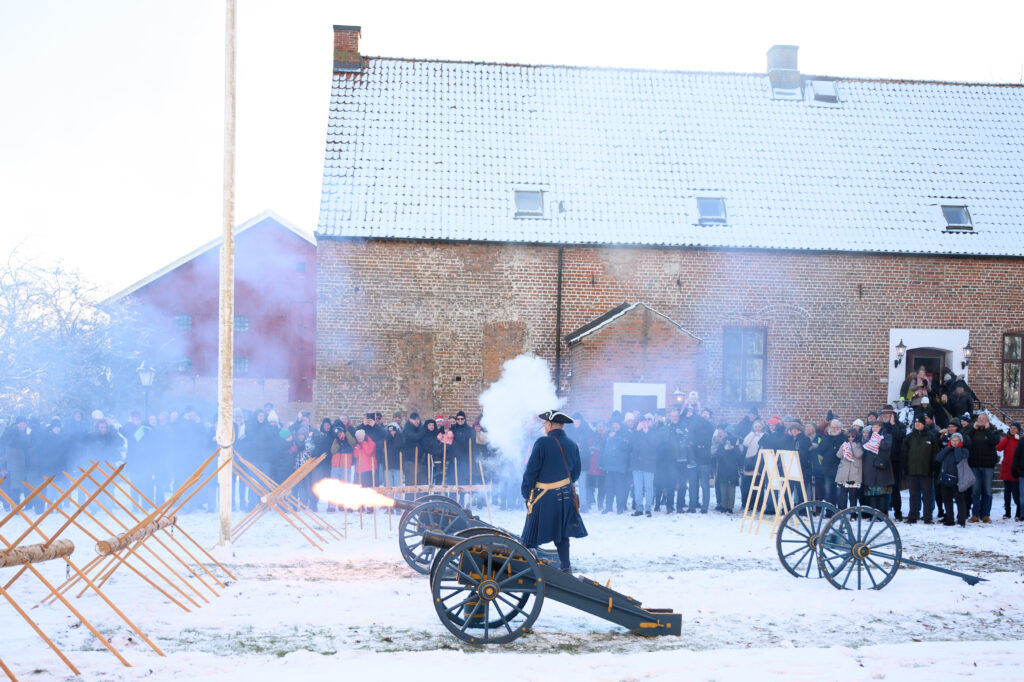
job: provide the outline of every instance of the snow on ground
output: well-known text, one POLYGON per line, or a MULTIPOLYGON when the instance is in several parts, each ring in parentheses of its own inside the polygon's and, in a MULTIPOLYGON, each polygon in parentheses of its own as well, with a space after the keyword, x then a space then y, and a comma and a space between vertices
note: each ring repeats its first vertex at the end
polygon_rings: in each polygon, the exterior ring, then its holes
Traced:
MULTIPOLYGON (((348 537, 317 552, 280 518, 266 517, 236 543, 227 565, 239 579, 201 608, 186 614, 129 572, 118 573, 105 590, 168 655, 157 657, 97 597, 88 594, 72 602, 108 636, 134 667, 124 668, 59 604, 29 611, 89 680, 287 680, 310 675, 430 680, 485 671, 502 680, 930 680, 963 676, 991 681, 1024 679, 1024 524, 1003 520, 961 528, 899 524, 906 557, 982 575, 990 580, 973 587, 956 578, 905 566, 882 591, 837 591, 822 580, 795 579, 782 568, 766 526, 758 536, 739 532, 740 517, 716 514, 643 517, 585 515, 591 537, 573 542, 574 570, 655 607, 670 607, 683 614, 682 636, 645 638, 547 599, 533 631, 507 645, 482 648, 464 644, 446 631, 432 607, 427 578, 408 569, 397 548, 397 514, 390 532, 384 512, 379 513, 376 540, 369 515, 360 531, 357 514, 349 514, 348 537)), ((25 681, 75 678, 5 602, 0 602, 0 657, 25 681)), ((213 514, 193 513, 181 516, 179 525, 207 547, 216 540, 217 524, 213 514)), ((10 592, 26 608, 45 594, 33 576, 24 576, 10 592)), ((516 532, 522 527, 523 511, 494 512, 493 522, 516 532)), ((80 566, 92 555, 92 543, 82 540, 74 556, 80 566)), ((46 576, 58 583, 65 578, 63 565, 45 564, 46 576)), ((10 539, 17 531, 9 523, 2 533, 10 539)), ((5 583, 14 571, 2 568, 0 577, 5 583)), ((343 515, 327 516, 341 528, 343 515)))

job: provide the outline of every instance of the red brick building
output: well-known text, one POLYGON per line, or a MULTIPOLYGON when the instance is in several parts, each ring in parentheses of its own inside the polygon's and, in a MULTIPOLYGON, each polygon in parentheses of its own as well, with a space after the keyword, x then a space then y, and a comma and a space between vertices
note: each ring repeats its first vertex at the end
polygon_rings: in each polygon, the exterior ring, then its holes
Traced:
MULTIPOLYGON (((269 210, 235 228, 235 273, 234 400, 237 407, 256 408, 268 401, 289 412, 281 414, 283 420, 295 409, 308 408, 312 402, 316 345, 316 248, 313 238, 269 210)), ((129 299, 150 331, 147 349, 140 349, 145 360, 159 371, 149 400, 155 409, 180 409, 184 400, 208 407, 215 405, 217 393, 219 266, 221 238, 217 238, 113 296, 110 301, 129 299)))
POLYGON ((852 79, 804 75, 797 68, 795 47, 777 46, 769 52, 767 73, 721 74, 471 63, 365 57, 358 55, 359 27, 338 27, 319 229, 316 408, 323 414, 367 408, 474 411, 477 397, 510 358, 527 351, 547 359, 568 406, 596 417, 626 406, 663 406, 693 389, 720 415, 736 416, 751 403, 767 411, 819 418, 830 408, 849 420, 896 398, 908 366, 949 367, 966 376, 984 403, 1020 417, 1024 262, 1024 89, 1018 86, 852 79))

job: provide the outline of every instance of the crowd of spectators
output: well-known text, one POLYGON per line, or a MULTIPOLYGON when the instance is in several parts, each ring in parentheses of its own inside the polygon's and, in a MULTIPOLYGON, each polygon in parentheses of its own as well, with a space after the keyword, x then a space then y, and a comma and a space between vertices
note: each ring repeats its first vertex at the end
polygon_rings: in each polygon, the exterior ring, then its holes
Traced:
MULTIPOLYGON (((875 507, 909 523, 942 521, 945 525, 991 522, 993 481, 997 474, 1004 485, 1004 519, 1024 520, 1020 504, 1024 490, 1024 449, 1018 450, 1021 426, 1015 422, 1003 433, 991 426, 987 412, 974 413, 974 396, 969 386, 947 370, 939 382, 921 369, 908 375, 895 408, 891 404, 845 423, 829 412, 821 422, 786 416, 763 419, 754 407, 736 423, 717 422, 692 391, 681 405, 647 414, 613 412, 607 420, 590 421, 577 412, 565 432, 579 445, 583 466, 580 489, 581 511, 651 516, 655 513, 741 512, 748 496, 760 449, 797 451, 807 499, 827 501, 840 509, 859 504, 875 507), (909 506, 903 509, 902 490, 908 490, 909 506)), ((490 483, 493 501, 502 509, 521 508, 520 479, 528 447, 521 457, 497 456, 479 419, 471 422, 462 410, 449 417, 394 413, 387 423, 381 412, 368 412, 357 422, 342 414, 313 424, 308 411, 285 423, 269 402, 260 409, 234 411, 234 450, 279 483, 307 460, 325 455, 318 467, 296 487, 295 494, 310 507, 317 504, 312 488, 318 480, 330 477, 369 486, 490 483)), ((17 500, 25 491, 20 480, 37 486, 47 475, 73 471, 91 461, 125 462, 129 478, 150 500, 161 502, 216 450, 215 424, 204 422, 194 408, 143 416, 134 410, 122 425, 97 410, 89 414, 76 410, 65 420, 15 417, 0 435, 0 476, 6 476, 2 490, 17 500)), ((232 506, 251 510, 258 502, 257 496, 236 480, 232 506)), ((191 500, 189 508, 214 510, 216 486, 208 485, 191 500)), ((528 446, 540 432, 539 424, 523 439, 528 446)), ((803 501, 803 490, 793 487, 797 501, 803 501)), ((472 504, 469 494, 462 494, 460 502, 472 504)))

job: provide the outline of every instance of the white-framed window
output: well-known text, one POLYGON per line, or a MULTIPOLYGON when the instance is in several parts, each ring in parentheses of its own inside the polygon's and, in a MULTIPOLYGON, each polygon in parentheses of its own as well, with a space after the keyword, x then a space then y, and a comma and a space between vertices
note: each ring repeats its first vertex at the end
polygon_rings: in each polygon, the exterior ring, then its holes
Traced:
POLYGON ((973 230, 973 225, 966 205, 943 205, 941 210, 946 221, 946 229, 959 231, 966 230, 973 230))
POLYGON ((193 324, 193 319, 191 315, 185 314, 178 314, 174 316, 174 326, 177 331, 188 331, 192 330, 193 324))
POLYGON ((725 224, 727 221, 724 197, 698 197, 696 200, 699 219, 699 224, 703 225, 714 224, 725 224))
POLYGON ((233 374, 247 374, 249 370, 249 361, 247 357, 233 357, 233 374))
POLYGON ((234 316, 234 331, 239 332, 248 332, 250 329, 250 322, 249 317, 245 316, 234 316))
POLYGON ((541 218, 545 217, 544 197, 544 191, 537 189, 516 189, 514 193, 515 218, 541 218))

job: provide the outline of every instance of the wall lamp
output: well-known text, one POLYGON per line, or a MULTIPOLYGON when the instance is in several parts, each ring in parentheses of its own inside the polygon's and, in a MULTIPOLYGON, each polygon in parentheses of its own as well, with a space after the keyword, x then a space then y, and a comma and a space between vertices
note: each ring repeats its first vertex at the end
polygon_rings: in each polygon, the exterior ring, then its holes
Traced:
POLYGON ((961 369, 964 369, 968 367, 971 356, 972 358, 973 350, 969 341, 962 349, 964 359, 961 363, 961 369))
POLYGON ((894 368, 898 368, 902 362, 907 348, 904 343, 902 339, 895 347, 897 357, 894 361, 894 368))

